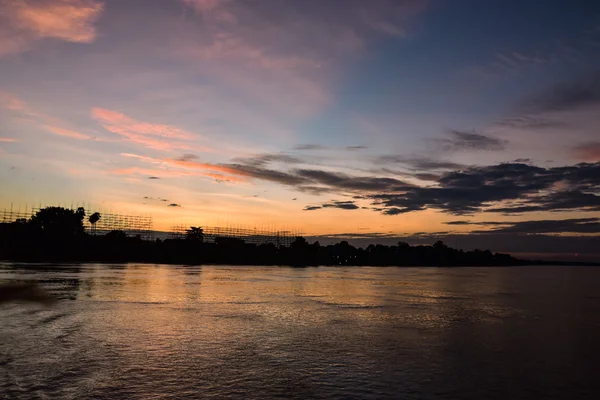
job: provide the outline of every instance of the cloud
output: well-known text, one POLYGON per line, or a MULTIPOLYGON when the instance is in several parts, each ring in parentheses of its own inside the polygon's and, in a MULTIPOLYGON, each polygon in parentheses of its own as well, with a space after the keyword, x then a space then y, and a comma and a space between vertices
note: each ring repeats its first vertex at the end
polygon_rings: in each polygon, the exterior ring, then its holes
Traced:
POLYGON ((13 143, 18 142, 18 140, 14 138, 12 138, 0 137, 0 142, 7 143, 13 143))
POLYGON ((148 179, 153 180, 158 180, 161 178, 154 176, 149 176, 148 179))
POLYGON ((538 113, 542 112, 572 110, 573 109, 600 103, 600 70, 585 77, 568 82, 558 84, 551 88, 533 96, 526 100, 521 106, 524 110, 538 113))
POLYGON ((302 144, 294 147, 294 150, 305 151, 313 151, 332 150, 336 150, 338 149, 351 152, 357 151, 364 150, 368 149, 368 146, 364 145, 360 145, 346 146, 339 148, 315 144, 302 144))
POLYGON ((267 153, 265 154, 259 154, 249 157, 240 158, 236 158, 232 160, 234 163, 238 163, 250 165, 255 166, 264 166, 270 163, 274 162, 278 162, 286 164, 301 164, 305 162, 297 157, 292 156, 285 153, 267 153))
POLYGON ((486 79, 495 79, 505 76, 514 76, 525 71, 535 72, 539 69, 546 68, 550 66, 559 65, 566 67, 585 65, 593 65, 594 59, 600 38, 600 30, 586 26, 570 38, 555 40, 549 45, 542 48, 524 51, 505 51, 492 54, 488 63, 484 65, 469 68, 470 72, 486 79))
POLYGON ((441 143, 446 151, 480 150, 485 151, 500 151, 506 149, 507 142, 503 140, 496 138, 473 132, 467 132, 455 130, 449 131, 450 138, 446 139, 439 139, 438 142, 441 143))
POLYGON ((323 208, 320 206, 306 206, 304 209, 304 211, 312 211, 317 210, 323 208))
POLYGON ((178 161, 182 161, 186 162, 189 161, 193 161, 199 158, 198 156, 190 153, 186 153, 185 155, 184 153, 181 157, 177 158, 178 161))
POLYGON ((168 207, 181 207, 181 205, 176 203, 171 203, 166 206, 168 207))
POLYGON ((103 3, 90 0, 27 0, 25 1, 0 1, 0 56, 22 52, 31 49, 38 40, 49 38, 75 43, 92 43, 97 35, 94 24, 102 14, 104 7, 103 3))
POLYGON ((165 138, 187 140, 193 139, 195 135, 173 126, 160 124, 156 124, 138 121, 119 112, 100 108, 92 108, 92 116, 106 127, 111 132, 122 134, 125 132, 151 136, 156 136, 165 138))
POLYGON ((306 211, 311 211, 326 208, 335 208, 345 210, 355 210, 361 208, 356 205, 354 201, 331 201, 331 202, 323 204, 319 206, 308 206, 303 209, 306 211))
POLYGON ((120 112, 95 107, 91 111, 92 117, 96 120, 108 131, 119 135, 131 142, 153 149, 166 151, 180 149, 195 149, 203 151, 211 151, 208 148, 195 146, 189 143, 190 140, 197 138, 197 136, 180 128, 169 125, 145 122, 134 119, 120 112))
POLYGON ((440 160, 436 160, 425 157, 408 157, 397 155, 383 155, 374 159, 375 164, 398 164, 414 171, 431 171, 452 170, 464 168, 466 166, 455 162, 440 160))
POLYGON ((344 173, 310 169, 300 169, 294 171, 295 175, 313 184, 317 183, 323 186, 338 190, 363 192, 382 191, 402 191, 414 186, 405 182, 393 178, 349 175, 344 173))
POLYGON ((592 162, 596 162, 600 161, 600 142, 589 142, 576 146, 572 149, 575 157, 580 160, 585 161, 592 162))
POLYGON ((303 145, 298 145, 294 147, 294 150, 307 151, 322 150, 326 150, 329 148, 328 147, 316 144, 301 144, 303 145))
POLYGON ((344 150, 349 151, 356 151, 368 149, 368 146, 362 145, 356 145, 354 146, 348 146, 344 147, 344 150))
POLYGON ((482 222, 452 221, 445 223, 451 225, 466 225, 485 226, 491 228, 486 230, 477 230, 472 233, 500 233, 523 234, 538 234, 567 233, 592 234, 600 232, 600 218, 596 217, 592 218, 567 219, 559 220, 538 220, 511 222, 486 221, 482 222))
POLYGON ((567 190, 558 192, 545 194, 544 196, 537 196, 527 197, 517 203, 507 207, 503 207, 489 208, 484 211, 489 212, 493 212, 507 214, 518 214, 528 212, 533 212, 550 211, 554 212, 563 211, 600 211, 600 196, 591 193, 587 193, 576 190, 567 190))
POLYGON ((417 187, 407 188, 404 193, 384 193, 364 196, 372 200, 374 206, 381 208, 384 214, 393 215, 427 209, 436 209, 449 214, 464 215, 486 210, 492 212, 514 212, 571 210, 586 211, 597 210, 599 197, 589 192, 597 192, 600 187, 600 163, 551 168, 543 168, 525 164, 508 163, 496 165, 469 168, 444 174, 437 182, 438 186, 432 187, 417 187), (521 203, 518 207, 489 208, 492 204, 517 200, 521 203))
POLYGON ((20 111, 22 112, 27 111, 27 107, 23 101, 11 93, 5 92, 0 91, 0 107, 7 109, 11 111, 20 111))
POLYGON ((319 0, 263 2, 193 0, 183 0, 183 4, 195 10, 198 16, 197 23, 186 26, 187 34, 178 41, 176 56, 195 63, 202 73, 234 90, 242 98, 252 99, 254 107, 266 107, 276 115, 303 118, 315 115, 333 103, 332 87, 338 79, 340 70, 348 60, 364 52, 370 42, 383 38, 408 36, 413 20, 426 9, 427 0, 381 0, 367 6, 360 0, 346 0, 342 8, 334 2, 324 2, 319 0))
POLYGON ((90 140, 93 138, 89 136, 72 130, 51 126, 46 126, 46 129, 54 134, 61 136, 68 137, 73 139, 82 140, 90 140))
MULTIPOLYGON (((257 180, 270 182, 289 187, 297 191, 317 195, 332 193, 340 195, 354 195, 353 199, 369 201, 371 210, 388 215, 397 215, 431 209, 454 215, 467 215, 479 212, 510 214, 532 212, 580 211, 581 212, 600 211, 600 163, 586 163, 569 166, 546 168, 519 162, 515 162, 484 166, 472 166, 420 177, 429 179, 429 186, 419 186, 397 179, 384 176, 364 175, 320 169, 294 168, 284 162, 281 168, 272 168, 267 163, 274 159, 280 159, 281 154, 274 154, 278 157, 261 155, 254 158, 238 160, 246 163, 227 163, 215 164, 196 161, 185 161, 196 157, 153 159, 138 158, 144 162, 155 163, 160 162, 163 169, 141 170, 137 168, 130 168, 119 172, 128 174, 135 173, 151 176, 201 176, 238 182, 257 180)), ((431 168, 444 168, 454 166, 450 163, 427 160, 407 160, 402 158, 394 161, 407 162, 415 166, 431 168)), ((330 202, 317 206, 309 206, 307 210, 332 207, 351 209, 359 208, 352 202, 330 202)), ((282 160, 294 162, 298 160, 289 160, 284 153, 282 160)))
POLYGON ((494 125, 500 127, 513 128, 525 130, 538 130, 557 129, 561 129, 570 127, 570 124, 566 122, 537 115, 525 115, 521 116, 504 118, 494 123, 494 125))

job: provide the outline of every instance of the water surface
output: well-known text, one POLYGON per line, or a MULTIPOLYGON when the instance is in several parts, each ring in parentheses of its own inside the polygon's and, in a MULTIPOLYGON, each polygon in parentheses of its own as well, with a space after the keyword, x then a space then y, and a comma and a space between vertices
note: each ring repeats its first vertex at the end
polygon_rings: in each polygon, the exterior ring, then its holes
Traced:
POLYGON ((60 300, 50 308, 28 304, 0 304, 0 399, 126 399, 265 398, 433 398, 440 399, 597 398, 600 351, 600 269, 577 267, 473 268, 357 268, 198 267, 139 265, 94 265, 58 266, 0 264, 0 283, 12 281, 37 281, 60 300))

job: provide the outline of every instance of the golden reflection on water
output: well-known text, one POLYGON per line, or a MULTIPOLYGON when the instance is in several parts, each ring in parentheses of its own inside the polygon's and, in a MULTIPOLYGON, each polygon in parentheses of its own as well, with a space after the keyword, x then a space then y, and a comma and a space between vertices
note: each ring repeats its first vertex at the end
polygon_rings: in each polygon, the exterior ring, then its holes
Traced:
POLYGON ((598 304, 597 270, 528 269, 346 268, 301 268, 210 266, 197 267, 131 264, 68 266, 35 269, 30 266, 13 268, 0 265, 0 281, 36 280, 60 300, 52 310, 35 310, 18 304, 0 310, 0 362, 9 375, 0 375, 0 390, 16 390, 15 399, 22 391, 49 398, 158 398, 243 397, 244 393, 262 393, 264 397, 393 397, 400 393, 456 394, 475 390, 474 398, 486 398, 492 385, 499 395, 507 380, 530 389, 533 381, 558 392, 565 389, 561 382, 580 382, 572 387, 581 388, 592 367, 584 362, 590 349, 597 348, 598 304))

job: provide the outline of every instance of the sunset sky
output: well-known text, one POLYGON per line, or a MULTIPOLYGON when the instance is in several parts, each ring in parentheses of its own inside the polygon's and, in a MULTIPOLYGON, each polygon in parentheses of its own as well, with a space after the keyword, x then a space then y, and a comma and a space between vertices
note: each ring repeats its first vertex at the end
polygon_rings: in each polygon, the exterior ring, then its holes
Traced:
POLYGON ((0 0, 0 209, 16 205, 87 204, 94 210, 153 215, 155 230, 168 230, 175 224, 202 225, 237 224, 241 226, 300 230, 306 236, 348 237, 394 241, 405 236, 417 240, 463 237, 496 250, 523 253, 567 253, 571 255, 599 253, 600 211, 600 2, 579 0, 200 0, 0 0))

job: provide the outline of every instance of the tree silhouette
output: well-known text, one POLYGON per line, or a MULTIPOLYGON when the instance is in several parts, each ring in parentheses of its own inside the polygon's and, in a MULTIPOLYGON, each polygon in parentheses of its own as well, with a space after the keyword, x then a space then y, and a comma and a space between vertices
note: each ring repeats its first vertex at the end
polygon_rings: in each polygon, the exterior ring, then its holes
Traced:
POLYGON ((92 231, 95 235, 96 231, 96 223, 100 220, 101 216, 100 213, 96 212, 95 212, 89 217, 89 221, 92 227, 92 231))
POLYGON ((60 207, 48 207, 38 211, 31 219, 31 225, 40 231, 43 235, 51 235, 57 238, 80 235, 84 233, 83 219, 85 216, 85 210, 81 207, 76 210, 67 209, 60 207))
MULTIPOLYGON (((191 227, 186 232, 185 237, 153 241, 143 240, 140 236, 128 237, 124 231, 112 230, 104 236, 86 235, 83 224, 86 211, 82 208, 75 210, 58 207, 48 207, 38 211, 30 220, 20 219, 10 223, 0 223, 0 259, 5 260, 40 262, 147 262, 156 263, 273 265, 308 266, 331 265, 416 266, 459 266, 516 265, 524 262, 505 254, 494 254, 488 250, 463 251, 452 248, 440 241, 428 246, 412 246, 404 241, 392 246, 379 244, 358 248, 345 241, 323 246, 316 242, 310 245, 304 237, 297 237, 288 247, 273 243, 263 244, 247 243, 240 237, 212 237, 206 242, 203 228, 191 227)), ((95 213, 88 217, 94 233, 101 214, 95 213)))
POLYGON ((200 227, 190 227, 190 229, 186 231, 186 240, 192 241, 194 242, 203 243, 204 241, 204 233, 202 228, 200 227))

